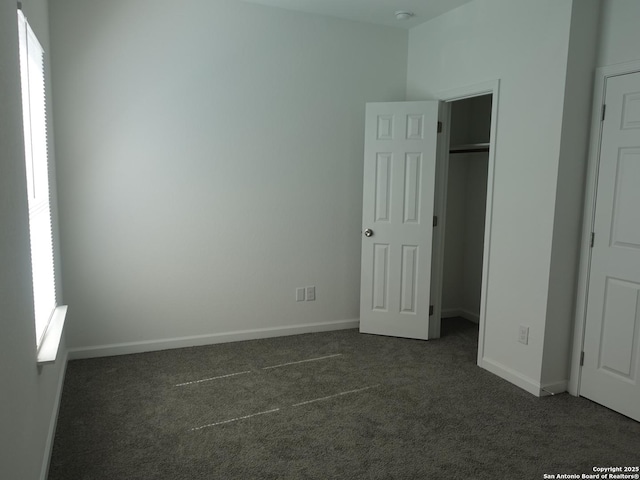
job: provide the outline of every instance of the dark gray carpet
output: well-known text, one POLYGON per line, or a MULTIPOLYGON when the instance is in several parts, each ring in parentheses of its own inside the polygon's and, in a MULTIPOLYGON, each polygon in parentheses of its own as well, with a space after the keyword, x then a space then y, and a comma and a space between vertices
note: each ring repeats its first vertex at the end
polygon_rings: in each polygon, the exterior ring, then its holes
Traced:
POLYGON ((49 480, 118 479, 396 479, 542 479, 544 473, 592 473, 592 466, 623 466, 640 464, 640 424, 585 399, 564 394, 545 398, 535 397, 476 366, 477 326, 458 319, 443 323, 443 339, 427 342, 363 335, 354 330, 312 334, 124 356, 69 362, 50 469, 49 480), (266 367, 333 355, 325 359, 272 368, 266 367), (239 374, 187 385, 179 384, 235 373, 239 374))

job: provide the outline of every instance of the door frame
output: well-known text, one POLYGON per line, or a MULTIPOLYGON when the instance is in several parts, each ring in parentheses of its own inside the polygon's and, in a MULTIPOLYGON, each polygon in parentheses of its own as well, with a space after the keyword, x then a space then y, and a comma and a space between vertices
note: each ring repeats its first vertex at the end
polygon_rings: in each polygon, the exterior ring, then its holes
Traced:
POLYGON ((640 61, 634 61, 625 63, 597 68, 595 74, 589 147, 584 205, 580 251, 580 258, 574 324, 574 330, 568 391, 571 395, 579 396, 581 383, 581 355, 584 347, 589 279, 591 265, 591 236, 594 226, 597 195, 597 187, 602 135, 602 111, 606 92, 607 80, 612 77, 640 72, 640 61))
POLYGON ((484 368, 483 362, 486 324, 487 292, 490 262, 495 170, 495 156, 497 141, 497 134, 500 79, 444 91, 435 95, 435 99, 444 102, 441 117, 443 124, 442 139, 439 143, 436 170, 436 186, 434 208, 434 215, 438 215, 438 227, 434 230, 431 298, 436 299, 434 303, 434 313, 430 320, 430 338, 440 338, 444 253, 444 242, 446 223, 446 206, 449 154, 450 125, 451 117, 451 102, 468 98, 490 94, 492 95, 492 105, 488 165, 487 188, 481 290, 481 300, 479 320, 479 331, 477 365, 484 368))

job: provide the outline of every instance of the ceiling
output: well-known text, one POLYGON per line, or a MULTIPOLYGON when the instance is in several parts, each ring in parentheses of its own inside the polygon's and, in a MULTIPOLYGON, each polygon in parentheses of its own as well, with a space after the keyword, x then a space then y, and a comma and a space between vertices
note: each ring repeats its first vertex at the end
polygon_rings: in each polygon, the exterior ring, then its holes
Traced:
POLYGON ((403 28, 410 28, 458 7, 472 0, 244 0, 252 3, 309 13, 324 15, 357 21, 403 28), (405 21, 396 20, 394 13, 399 10, 415 12, 415 17, 405 21))

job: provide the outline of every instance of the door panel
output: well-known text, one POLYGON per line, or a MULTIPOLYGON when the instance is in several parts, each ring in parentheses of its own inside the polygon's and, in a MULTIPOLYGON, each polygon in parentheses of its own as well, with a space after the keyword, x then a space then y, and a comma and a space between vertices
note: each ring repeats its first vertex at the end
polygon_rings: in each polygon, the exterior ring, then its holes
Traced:
POLYGON ((640 80, 640 73, 607 78, 605 98, 606 117, 603 123, 596 206, 594 222, 595 241, 592 251, 584 348, 585 356, 581 376, 581 395, 640 421, 640 383, 638 377, 640 354, 640 191, 640 80))
POLYGON ((638 205, 640 205, 640 189, 637 182, 640 177, 640 148, 621 148, 618 152, 618 159, 616 169, 616 180, 614 190, 614 201, 612 211, 613 222, 611 239, 613 245, 617 247, 640 248, 640 230, 637 223, 638 219, 638 205))
POLYGON ((375 222, 388 222, 390 219, 390 206, 391 184, 391 174, 392 154, 388 153, 377 153, 376 172, 375 208, 375 222))
POLYGON ((635 380, 634 356, 637 351, 636 337, 634 333, 638 327, 638 315, 639 311, 638 304, 640 288, 640 284, 607 277, 605 285, 605 297, 603 318, 599 350, 599 357, 598 368, 603 369, 611 373, 627 379, 635 380))
POLYGON ((389 244, 374 244, 373 252, 374 256, 373 260, 374 264, 373 281, 373 302, 371 308, 376 311, 388 312, 388 286, 389 282, 388 275, 389 244))
POLYGON ((367 103, 366 117, 363 198, 361 302, 360 332, 412 338, 427 339, 429 328, 429 299, 431 268, 432 224, 434 197, 438 107, 438 102, 367 103), (367 229, 373 233, 366 237, 367 229))

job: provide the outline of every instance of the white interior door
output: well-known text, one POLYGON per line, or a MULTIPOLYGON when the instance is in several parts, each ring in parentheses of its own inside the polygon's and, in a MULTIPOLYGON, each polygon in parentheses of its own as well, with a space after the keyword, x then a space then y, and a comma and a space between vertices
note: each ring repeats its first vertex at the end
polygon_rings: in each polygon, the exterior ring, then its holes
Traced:
POLYGON ((640 421, 640 168, 640 73, 607 78, 605 96, 606 116, 603 122, 594 228, 595 235, 592 253, 584 346, 584 365, 582 369, 580 394, 612 409, 640 421))
POLYGON ((427 339, 429 335, 429 303, 430 286, 438 112, 438 101, 420 102, 377 103, 367 104, 366 113, 363 203, 360 332, 411 338, 427 339))

